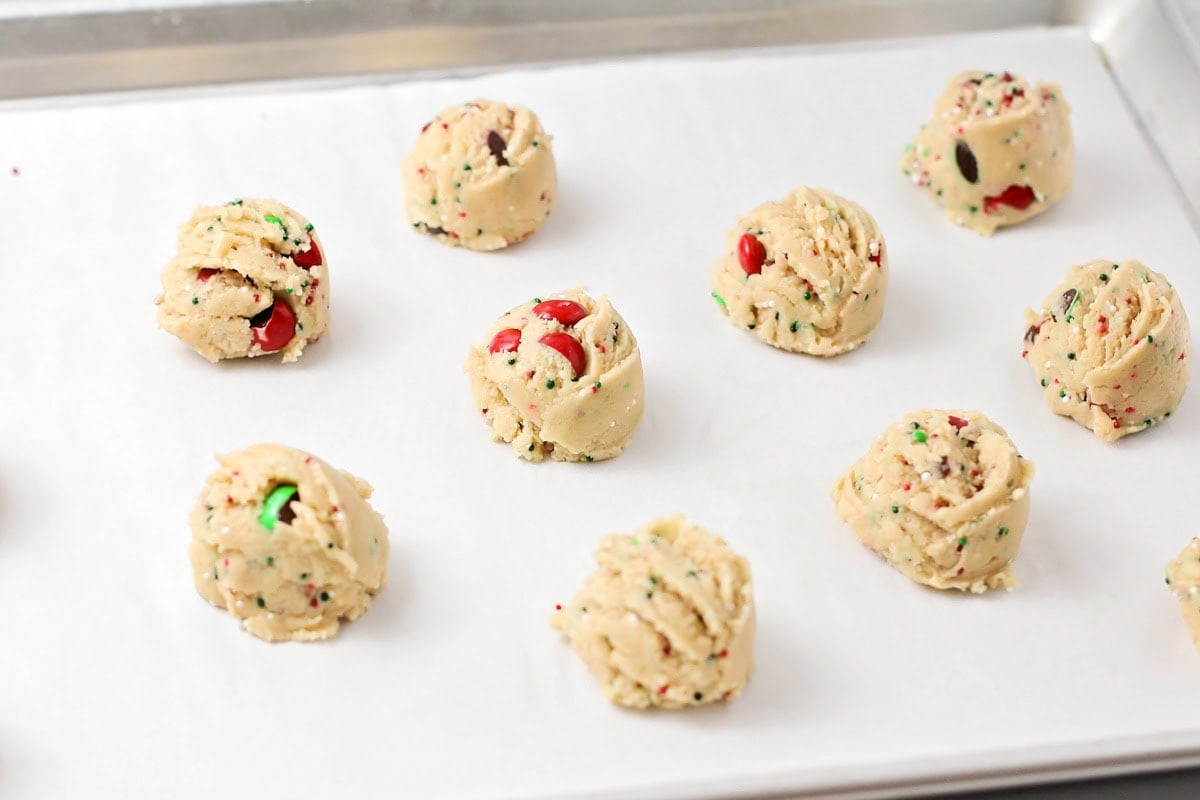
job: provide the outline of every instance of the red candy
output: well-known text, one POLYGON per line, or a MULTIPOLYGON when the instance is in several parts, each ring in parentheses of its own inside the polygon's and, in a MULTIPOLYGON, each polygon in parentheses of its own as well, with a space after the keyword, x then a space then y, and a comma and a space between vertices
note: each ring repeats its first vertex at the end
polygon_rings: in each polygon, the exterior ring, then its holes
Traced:
POLYGON ((198 281, 203 282, 207 282, 211 277, 219 272, 219 270, 210 268, 204 268, 199 271, 197 277, 198 281))
POLYGON ((739 263, 746 274, 750 275, 761 274, 762 266, 766 259, 766 253, 764 245, 752 234, 746 233, 739 240, 737 251, 739 263))
POLYGON ((958 430, 966 427, 968 423, 967 420, 961 418, 953 415, 949 415, 948 418, 949 423, 958 430))
POLYGON ((309 269, 323 263, 322 255, 315 238, 310 238, 310 248, 306 251, 297 251, 291 254, 292 259, 296 265, 304 269, 309 269))
POLYGON ((984 198, 984 213, 995 213, 1000 205, 1006 205, 1018 210, 1025 210, 1037 199, 1030 186, 1020 185, 1010 185, 999 196, 988 196, 984 198))
POLYGON ((553 319, 567 327, 573 326, 590 314, 585 307, 578 303, 570 300, 553 299, 541 302, 535 305, 532 310, 533 314, 543 319, 553 319))
POLYGON ((573 379, 577 379, 584 370, 586 365, 586 355, 580 342, 571 335, 561 332, 552 332, 541 337, 538 342, 554 350, 567 359, 573 370, 573 379))
POLYGON ((521 341, 521 331, 517 329, 508 328, 500 331, 494 336, 488 348, 490 353, 504 353, 516 351, 521 341))
POLYGON ((258 345, 262 351, 267 352, 277 351, 285 347, 292 339, 295 333, 296 321, 295 313, 286 302, 276 299, 270 310, 270 316, 261 327, 255 326, 252 320, 251 334, 252 342, 258 345))

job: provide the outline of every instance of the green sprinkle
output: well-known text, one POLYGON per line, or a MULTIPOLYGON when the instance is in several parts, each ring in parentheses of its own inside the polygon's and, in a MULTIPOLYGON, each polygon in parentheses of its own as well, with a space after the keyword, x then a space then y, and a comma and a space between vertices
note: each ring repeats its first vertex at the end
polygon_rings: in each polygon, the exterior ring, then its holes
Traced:
POLYGON ((1154 343, 1154 339, 1152 335, 1148 335, 1147 337, 1147 341, 1152 344, 1154 343))
POLYGON ((290 294, 294 293, 293 292, 292 288, 288 287, 285 290, 286 293, 290 295, 290 294))
POLYGON ((240 206, 244 203, 242 199, 236 199, 232 201, 227 205, 240 206))
POLYGON ((206 228, 206 232, 212 232, 214 228, 212 227, 214 226, 209 226, 206 228))
POLYGON ((531 443, 527 449, 528 452, 533 452, 535 448, 535 445, 531 443))
POLYGON ((1059 395, 1060 398, 1065 398, 1066 396, 1065 390, 1060 390, 1059 395))
POLYGON ((1153 420, 1148 418, 1144 420, 1144 424, 1147 428, 1153 424, 1153 420))
POLYGON ((276 487, 269 493, 263 505, 263 509, 258 518, 260 525, 269 531, 273 531, 278 521, 279 514, 286 503, 290 502, 293 497, 298 492, 297 486, 290 484, 284 484, 276 487))
POLYGON ((722 308, 727 307, 726 302, 723 297, 718 294, 715 291, 710 293, 712 297, 722 308))
POLYGON ((965 548, 968 543, 968 537, 963 537, 958 540, 957 544, 959 549, 965 548))
POLYGON ((1107 282, 1109 279, 1108 275, 1104 273, 1099 274, 1099 279, 1103 282, 1107 282))
POLYGON ((531 144, 532 144, 533 147, 539 147, 539 141, 537 140, 533 140, 531 144))
POLYGON ((265 600, 261 597, 258 597, 256 603, 259 608, 265 608, 266 606, 265 600))
POLYGON ((283 226, 283 221, 277 216, 272 214, 268 214, 264 216, 264 221, 282 226, 283 226))
POLYGON ((1048 384, 1048 382, 1046 378, 1042 378, 1040 382, 1042 387, 1046 387, 1048 384))
POLYGON ((482 228, 478 228, 477 231, 477 236, 483 234, 483 230, 482 228))
POLYGON ((465 171, 471 171, 472 167, 468 164, 464 164, 463 169, 465 171))
POLYGON ((542 302, 542 298, 538 297, 534 297, 532 301, 536 304, 542 302))
POLYGON ((437 201, 436 197, 432 198, 431 197, 430 204, 433 205, 437 205, 437 201))
POLYGON ((510 365, 515 365, 516 361, 516 358, 510 358, 507 363, 510 365))
POLYGON ((319 595, 321 602, 327 602, 329 599, 329 595, 327 591, 322 591, 319 595))
POLYGON ((300 576, 300 580, 305 581, 308 577, 308 573, 301 573, 300 576))
POLYGON ((273 566, 275 560, 273 556, 268 556, 265 561, 268 567, 269 566, 273 566))
POLYGON ((973 214, 977 213, 978 209, 978 207, 973 205, 968 207, 969 213, 973 214))
POLYGON ((922 151, 922 157, 927 159, 930 155, 930 151, 931 152, 929 147, 925 147, 922 151))
POLYGON ((547 380, 545 385, 547 389, 553 389, 555 386, 555 381, 551 379, 552 380, 547 380))
POLYGON ((602 386, 602 385, 601 381, 596 381, 593 386, 593 388, 599 390, 602 386))
POLYGON ((208 511, 212 511, 214 510, 214 506, 212 505, 206 505, 206 510, 208 511))
POLYGON ((461 182, 457 182, 454 184, 454 188, 461 188, 461 182))
POLYGON ((305 227, 306 232, 312 232, 314 228, 314 227, 311 223, 307 223, 305 227))
POLYGON ((198 305, 199 301, 198 297, 193 297, 192 300, 192 304, 194 305, 198 305))
POLYGON ((1026 164, 1023 162, 1019 164, 1019 169, 1023 171, 1024 170, 1026 169, 1026 164))
POLYGON ((752 323, 747 326, 749 330, 753 330, 756 328, 756 324, 752 323))
POLYGON ((936 192, 936 195, 940 197, 943 196, 943 191, 942 189, 938 189, 936 192))
POLYGON ((927 436, 924 431, 918 430, 913 432, 912 438, 914 442, 921 443, 925 443, 927 440, 927 436))
POLYGON ((811 292, 806 291, 803 296, 806 301, 807 301, 811 300, 812 296, 811 292))
POLYGON ((790 331, 794 333, 797 332, 799 325, 798 321, 793 321, 790 326, 790 331))
POLYGON ((1147 284, 1151 282, 1150 281, 1149 277, 1145 274, 1143 274, 1143 283, 1147 284))
POLYGON ((1115 270, 1119 269, 1119 264, 1113 264, 1112 266, 1113 270, 1115 270))
POLYGON ((1008 528, 1003 527, 998 530, 998 537, 1001 538, 1008 536, 1010 532, 1008 528))
POLYGON ((659 581, 658 577, 654 575, 650 575, 649 578, 649 582, 653 585, 657 585, 659 581))
POLYGON ((589 454, 585 454, 584 458, 586 462, 591 462, 595 461, 593 456, 589 454))
POLYGON ((1069 361, 1070 360, 1075 360, 1076 356, 1076 354, 1072 352, 1069 352, 1067 356, 1069 361))
POLYGON ((693 570, 689 569, 686 574, 687 577, 692 578, 697 578, 698 576, 695 570, 693 570))
POLYGON ((900 510, 899 506, 894 505, 890 508, 893 514, 898 514, 900 510))

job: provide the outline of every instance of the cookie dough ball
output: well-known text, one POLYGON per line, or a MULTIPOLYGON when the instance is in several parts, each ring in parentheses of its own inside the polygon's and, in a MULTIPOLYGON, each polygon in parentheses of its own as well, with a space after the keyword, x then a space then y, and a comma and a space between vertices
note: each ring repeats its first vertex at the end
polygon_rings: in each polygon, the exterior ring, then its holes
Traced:
POLYGON ((510 310, 493 325, 480 346, 471 349, 465 364, 475 402, 493 431, 493 440, 510 442, 518 457, 540 463, 547 455, 558 461, 599 461, 617 456, 628 443, 643 414, 644 384, 640 350, 631 330, 603 295, 597 300, 577 289, 546 298, 535 298, 510 310))
POLYGON ((1188 627, 1195 646, 1200 650, 1200 538, 1193 538, 1176 559, 1166 566, 1166 583, 1178 599, 1180 611, 1188 627))
POLYGON ((424 126, 414 146, 402 161, 408 218, 415 229, 437 236, 440 241, 481 251, 496 250, 526 239, 540 229, 553 209, 557 187, 556 168, 549 135, 544 132, 538 119, 531 110, 481 99, 444 109, 434 120, 424 126))
POLYGON ((323 250, 310 222, 293 210, 273 200, 236 200, 221 206, 199 207, 180 229, 177 254, 168 263, 162 275, 163 294, 156 298, 158 324, 211 362, 282 352, 284 362, 297 361, 305 347, 329 330, 329 280, 323 250))
POLYGON ((1018 550, 1029 517, 1029 485, 1034 473, 1033 465, 1022 457, 1003 429, 978 412, 923 409, 912 413, 886 430, 863 457, 833 485, 832 496, 840 519, 850 526, 861 541, 913 581, 935 588, 976 592, 1017 585, 1009 567, 1018 550))
POLYGON ((916 185, 925 188, 953 222, 989 236, 999 227, 1016 224, 1043 212, 1065 195, 1073 182, 1074 154, 1069 118, 1070 109, 1057 85, 1040 83, 1035 88, 1019 75, 972 71, 955 75, 935 104, 932 116, 905 150, 900 166, 916 185))
POLYGON ((221 466, 208 480, 189 519, 192 532, 190 552, 195 584, 202 597, 239 618, 248 632, 267 641, 312 641, 335 636, 341 620, 353 620, 364 614, 386 581, 389 546, 387 530, 380 515, 366 502, 373 491, 368 483, 303 451, 279 445, 261 444, 219 458, 221 466))
POLYGON ((887 257, 883 238, 873 218, 859 206, 826 190, 800 187, 780 201, 764 203, 742 218, 727 237, 728 245, 712 276, 713 298, 734 324, 750 331, 763 342, 788 351, 832 357, 854 349, 869 338, 881 319, 887 292, 887 257))
POLYGON ((598 566, 571 603, 554 614, 550 626, 565 633, 610 700, 620 705, 635 708, 681 708, 728 699, 739 695, 753 671, 755 615, 749 566, 723 540, 679 516, 657 520, 629 535, 611 535, 603 538, 595 554, 598 566))
POLYGON ((1064 282, 1055 288, 1037 311, 1027 311, 1024 355, 1041 386, 1046 403, 1054 413, 1072 418, 1108 442, 1145 429, 1168 418, 1181 401, 1189 378, 1190 330, 1179 296, 1165 278, 1134 259, 1119 263, 1097 260, 1070 269, 1064 282))

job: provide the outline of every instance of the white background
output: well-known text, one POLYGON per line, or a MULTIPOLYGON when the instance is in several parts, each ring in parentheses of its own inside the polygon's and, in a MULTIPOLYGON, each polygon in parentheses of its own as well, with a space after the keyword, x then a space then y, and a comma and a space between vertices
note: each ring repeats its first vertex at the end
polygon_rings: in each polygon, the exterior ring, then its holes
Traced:
POLYGON ((1083 33, 1060 30, 1013 32, 864 52, 654 60, 402 85, 260 95, 232 92, 114 105, 0 113, 0 271, 5 331, 0 347, 0 792, 6 798, 280 796, 503 797, 657 786, 694 794, 727 786, 781 788, 988 766, 1001 754, 1124 752, 1164 744, 1200 748, 1198 665, 1161 571, 1192 534, 1200 410, 1190 396, 1168 424, 1111 446, 1047 411, 1020 353, 1025 305, 1038 304, 1071 265, 1096 257, 1139 258, 1170 277, 1198 315, 1197 238, 1083 33), (263 644, 194 594, 186 556, 188 511, 217 452, 273 440, 305 448, 370 480, 392 532, 391 582, 369 613, 329 644, 263 644), (759 607, 758 672, 737 703, 683 714, 635 714, 611 707, 545 619, 584 579, 597 538, 679 510, 721 534, 752 563, 759 607), (834 517, 828 485, 894 418, 922 405, 980 408, 1003 425, 1038 468, 1016 592, 976 598, 937 593, 913 585, 861 548, 834 517), (579 283, 611 296, 644 348, 648 413, 628 452, 608 464, 525 464, 488 439, 460 369, 467 348, 512 304, 579 283), (154 326, 152 299, 179 225, 197 203, 275 195, 315 221, 332 267, 334 330, 293 366, 266 360, 211 366, 154 326), (709 299, 708 273, 738 215, 803 183, 830 187, 870 209, 887 237, 892 283, 883 325, 864 349, 829 362, 773 351, 727 323, 709 299), (1072 193, 1045 216, 986 240, 955 227, 896 170, 899 154, 952 72, 977 65, 1059 81, 1074 110, 1078 172, 1072 193), (555 138, 561 202, 544 230, 525 244, 490 256, 449 249, 408 230, 397 164, 422 124, 441 107, 479 94, 532 106, 555 138))

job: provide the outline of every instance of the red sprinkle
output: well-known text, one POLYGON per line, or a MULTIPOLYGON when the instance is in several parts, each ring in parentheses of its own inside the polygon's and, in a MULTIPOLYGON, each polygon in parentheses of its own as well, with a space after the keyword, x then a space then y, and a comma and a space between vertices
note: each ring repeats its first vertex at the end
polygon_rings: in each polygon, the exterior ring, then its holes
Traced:
POLYGON ((252 343, 258 345, 262 351, 267 352, 277 351, 285 347, 294 337, 296 324, 296 315, 286 302, 277 299, 272 306, 270 317, 262 327, 250 327, 252 343))
POLYGON ((1121 424, 1119 420, 1114 419, 1113 422, 1113 427, 1116 428, 1120 428, 1121 424))
POLYGON ((719 654, 718 658, 726 658, 728 655, 728 651, 727 649, 723 649, 719 654))
POLYGON ((588 309, 575 301, 559 299, 550 299, 537 304, 531 309, 534 315, 543 319, 554 320, 567 327, 573 326, 589 315, 588 309))
POLYGON ((1036 197, 1032 189, 1025 185, 1010 185, 1000 195, 984 197, 984 213, 995 213, 1000 205, 1006 205, 1018 210, 1025 210, 1035 201, 1036 197))
POLYGON ((664 685, 659 688, 658 692, 660 695, 664 695, 667 693, 668 689, 668 685, 664 685))
POLYGON ((521 341, 521 331, 513 328, 507 328, 498 332, 493 338, 488 348, 490 353, 508 352, 512 352, 516 351, 521 341))
POLYGON ((586 367, 586 355, 581 344, 575 337, 563 332, 552 332, 540 337, 539 343, 554 350, 567 359, 573 370, 572 378, 576 380, 586 367))
POLYGON ((948 418, 949 423, 954 427, 959 430, 967 426, 968 422, 964 419, 953 415, 949 415, 948 418))
POLYGON ((315 597, 310 600, 310 601, 309 605, 314 608, 318 607, 318 602, 316 598, 315 597))
POLYGON ((556 603, 555 608, 557 611, 561 611, 562 610, 562 606, 561 604, 557 604, 556 603))
POLYGON ((1135 410, 1135 408, 1131 406, 1124 409, 1125 413, 1133 413, 1135 410))
POLYGON ((911 485, 912 484, 907 483, 903 485, 902 489, 906 492, 910 491, 911 485))
POLYGON ((309 250, 293 252, 292 257, 295 264, 304 269, 309 269, 323 263, 322 255, 315 238, 311 238, 309 250))
POLYGON ((739 240, 737 251, 738 259, 742 268, 747 275, 761 274, 762 266, 766 259, 766 253, 764 245, 752 234, 746 232, 739 240))

